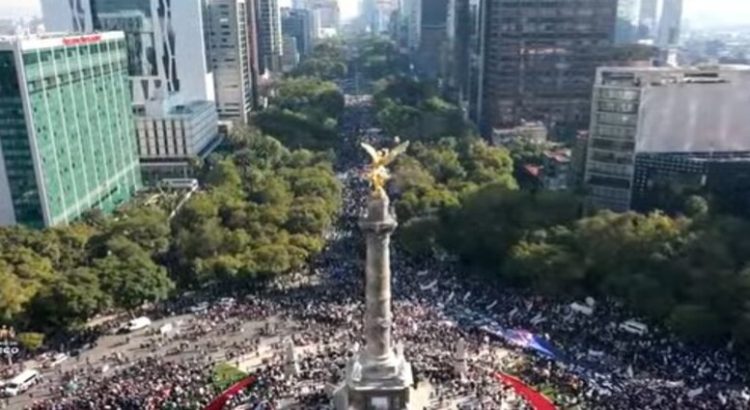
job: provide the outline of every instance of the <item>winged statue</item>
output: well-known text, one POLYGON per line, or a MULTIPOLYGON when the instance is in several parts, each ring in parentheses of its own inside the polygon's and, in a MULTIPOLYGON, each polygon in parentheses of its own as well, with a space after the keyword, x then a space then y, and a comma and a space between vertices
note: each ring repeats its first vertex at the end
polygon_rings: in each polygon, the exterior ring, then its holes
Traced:
POLYGON ((362 148, 367 152, 373 160, 364 176, 369 180, 373 190, 374 195, 381 198, 385 196, 385 185, 391 176, 387 166, 393 162, 397 157, 405 152, 409 145, 409 140, 391 149, 384 148, 377 151, 373 146, 366 143, 361 143, 362 148))

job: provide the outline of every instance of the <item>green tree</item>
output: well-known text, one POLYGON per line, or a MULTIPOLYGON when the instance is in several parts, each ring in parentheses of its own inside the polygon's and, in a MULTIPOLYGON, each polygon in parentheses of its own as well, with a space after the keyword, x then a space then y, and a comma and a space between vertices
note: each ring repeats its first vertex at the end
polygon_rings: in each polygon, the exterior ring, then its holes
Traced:
POLYGON ((80 326, 111 303, 111 298, 102 291, 99 278, 90 268, 80 267, 69 272, 59 279, 52 285, 39 292, 30 305, 29 315, 32 323, 38 328, 51 330, 68 328, 80 326))
POLYGON ((107 242, 108 256, 94 261, 94 268, 97 272, 101 282, 101 287, 112 299, 115 305, 131 311, 146 302, 152 302, 164 299, 173 288, 174 284, 167 275, 165 268, 156 264, 147 252, 135 243, 123 237, 118 236, 111 239, 107 242))
POLYGON ((25 349, 29 351, 34 352, 41 348, 44 342, 45 337, 43 333, 29 332, 18 333, 17 338, 20 345, 25 349))

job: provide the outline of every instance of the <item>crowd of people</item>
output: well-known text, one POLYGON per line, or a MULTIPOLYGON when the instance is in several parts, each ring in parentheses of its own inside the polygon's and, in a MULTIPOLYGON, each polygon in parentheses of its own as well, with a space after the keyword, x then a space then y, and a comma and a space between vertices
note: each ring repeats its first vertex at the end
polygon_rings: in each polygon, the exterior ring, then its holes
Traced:
MULTIPOLYGON (((613 301, 597 300, 590 315, 575 314, 567 301, 546 300, 512 289, 488 288, 486 284, 459 274, 461 265, 440 258, 410 257, 395 244, 392 254, 394 309, 394 340, 403 344, 406 357, 412 365, 416 387, 427 382, 432 388, 430 408, 440 409, 460 403, 466 409, 527 409, 528 404, 494 377, 498 371, 511 372, 529 385, 549 388, 560 408, 717 410, 750 408, 750 391, 743 373, 747 370, 729 350, 704 349, 682 343, 661 329, 652 328, 643 336, 620 331, 616 324, 632 317, 613 301), (507 342, 485 331, 488 322, 510 329, 523 329, 547 339, 557 348, 555 357, 539 354, 507 342), (456 346, 464 340, 467 360, 465 369, 458 372, 456 346)), ((331 393, 344 379, 346 365, 357 346, 362 344, 364 241, 357 225, 369 189, 359 176, 362 159, 355 136, 366 134, 371 114, 366 104, 349 108, 343 133, 348 139, 338 154, 340 174, 346 189, 340 219, 330 233, 327 247, 309 266, 319 280, 314 283, 276 285, 250 296, 236 295, 232 304, 216 304, 181 325, 181 331, 171 336, 155 335, 150 339, 153 345, 133 347, 150 351, 149 356, 135 361, 118 355, 111 358, 112 369, 103 374, 97 366, 83 365, 43 387, 45 397, 28 406, 28 410, 159 409, 201 409, 220 393, 212 377, 216 363, 260 355, 263 343, 270 343, 271 355, 252 371, 256 382, 233 398, 227 408, 277 409, 291 402, 304 409, 330 409, 331 393), (245 329, 243 323, 272 320, 279 329, 245 329), (296 360, 286 353, 285 343, 293 343, 296 360), (163 354, 174 349, 175 357, 163 354)), ((160 307, 165 315, 182 311, 188 304, 180 301, 160 307)))

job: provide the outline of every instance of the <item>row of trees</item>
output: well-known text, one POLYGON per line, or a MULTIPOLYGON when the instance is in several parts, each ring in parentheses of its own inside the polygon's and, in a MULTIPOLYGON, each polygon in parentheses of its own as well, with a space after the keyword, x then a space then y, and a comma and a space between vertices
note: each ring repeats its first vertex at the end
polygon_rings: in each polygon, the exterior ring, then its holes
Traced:
POLYGON ((398 234, 399 241, 412 253, 446 252, 457 257, 465 266, 491 280, 497 279, 555 297, 613 297, 622 301, 635 312, 691 338, 718 341, 731 337, 738 344, 750 347, 750 304, 750 267, 746 255, 750 254, 749 221, 741 218, 711 214, 707 203, 700 196, 687 199, 680 216, 671 217, 661 213, 643 214, 633 213, 617 214, 606 212, 582 219, 580 198, 570 193, 518 190, 512 176, 513 162, 506 149, 490 147, 480 141, 445 139, 433 144, 416 143, 396 165, 392 187, 398 215, 403 224, 398 234))
POLYGON ((330 225, 340 203, 340 189, 327 156, 303 150, 290 151, 275 139, 250 130, 241 130, 234 136, 232 154, 215 158, 206 166, 204 190, 193 197, 170 223, 167 212, 158 206, 137 205, 125 208, 108 217, 96 212, 69 226, 42 230, 14 227, 0 229, 0 323, 14 324, 17 328, 49 332, 77 327, 96 314, 108 310, 131 310, 147 302, 166 298, 173 290, 199 287, 211 283, 251 283, 301 268, 305 260, 323 248, 323 233, 330 225))
POLYGON ((435 141, 441 138, 451 136, 461 138, 473 135, 473 129, 464 118, 462 111, 459 107, 446 101, 440 97, 437 87, 433 84, 404 76, 395 76, 381 80, 376 84, 374 98, 377 111, 377 118, 383 129, 391 135, 399 135, 413 140, 428 141, 435 141))
POLYGON ((512 247, 503 275, 551 294, 581 295, 587 293, 610 295, 626 301, 633 310, 652 318, 691 338, 718 340, 729 336, 739 343, 750 346, 750 304, 750 267, 746 256, 750 250, 750 242, 746 234, 750 221, 724 216, 705 216, 672 218, 659 213, 646 215, 633 213, 617 214, 607 212, 569 224, 551 227, 529 236, 512 247))
POLYGON ((279 81, 274 88, 274 94, 269 108, 254 115, 253 122, 262 132, 278 139, 285 145, 291 148, 307 148, 317 150, 325 150, 335 147, 339 140, 337 132, 338 120, 344 109, 344 97, 335 83, 312 77, 291 77, 279 81))
POLYGON ((0 232, 0 317, 4 323, 13 323, 25 328, 48 331, 82 323, 96 313, 113 308, 132 309, 147 301, 166 297, 174 287, 165 267, 156 262, 155 257, 167 249, 169 233, 166 212, 157 208, 142 208, 119 213, 112 217, 91 216, 90 222, 81 222, 70 226, 38 231, 21 227, 3 228, 0 232))
POLYGON ((304 60, 291 72, 291 76, 296 77, 313 77, 328 81, 344 78, 348 72, 348 64, 345 46, 343 42, 339 39, 333 38, 315 45, 313 49, 309 55, 305 56, 304 60))
POLYGON ((308 258, 322 249, 324 232, 329 228, 340 205, 341 188, 333 172, 330 158, 325 154, 316 154, 306 150, 290 151, 273 138, 248 130, 241 130, 234 137, 235 152, 211 164, 205 178, 209 189, 192 200, 174 220, 173 225, 175 263, 178 268, 175 275, 181 284, 188 286, 214 281, 263 279, 301 268, 308 258))
POLYGON ((746 255, 750 253, 750 241, 746 235, 750 221, 734 217, 708 214, 706 202, 693 196, 685 206, 688 216, 671 217, 658 212, 646 215, 635 213, 617 214, 605 212, 580 220, 580 200, 570 193, 515 191, 513 179, 508 174, 511 166, 503 167, 505 174, 499 179, 464 185, 470 177, 448 179, 448 184, 442 184, 436 176, 453 173, 460 151, 439 145, 426 148, 417 144, 414 153, 398 163, 395 184, 402 191, 397 206, 399 217, 407 220, 398 237, 406 249, 414 253, 428 253, 440 250, 456 256, 468 267, 492 280, 497 279, 555 297, 609 296, 624 301, 631 309, 690 338, 720 341, 730 337, 740 345, 750 345, 750 304, 750 267, 746 255), (416 154, 423 149, 431 151, 432 155, 416 154))
POLYGON ((354 40, 355 44, 356 54, 353 63, 356 67, 359 73, 365 78, 371 81, 375 81, 392 76, 399 76, 408 74, 410 70, 410 65, 408 56, 401 53, 396 44, 388 38, 368 35, 354 40))

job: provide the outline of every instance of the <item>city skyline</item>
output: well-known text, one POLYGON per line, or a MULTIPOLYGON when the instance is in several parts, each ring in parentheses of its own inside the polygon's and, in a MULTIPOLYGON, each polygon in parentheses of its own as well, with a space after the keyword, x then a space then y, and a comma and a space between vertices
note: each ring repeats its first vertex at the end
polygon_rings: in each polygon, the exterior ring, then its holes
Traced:
MULTIPOLYGON (((684 16, 691 27, 698 27, 746 24, 750 21, 750 2, 743 0, 684 0, 684 16)), ((41 16, 39 0, 0 0, 0 14, 12 18, 41 16)), ((359 7, 358 2, 350 0, 339 0, 343 19, 347 19, 357 15, 359 7)), ((291 6, 291 0, 280 0, 280 6, 285 7, 291 6)))
MULTIPOLYGON (((41 11, 40 0, 0 0, 0 15, 7 16, 11 18, 30 17, 37 16, 41 17, 41 11)), ((339 0, 341 10, 342 18, 347 19, 357 15, 359 6, 358 2, 350 0, 339 0)), ((291 0, 279 0, 280 7, 291 7, 291 0)))

